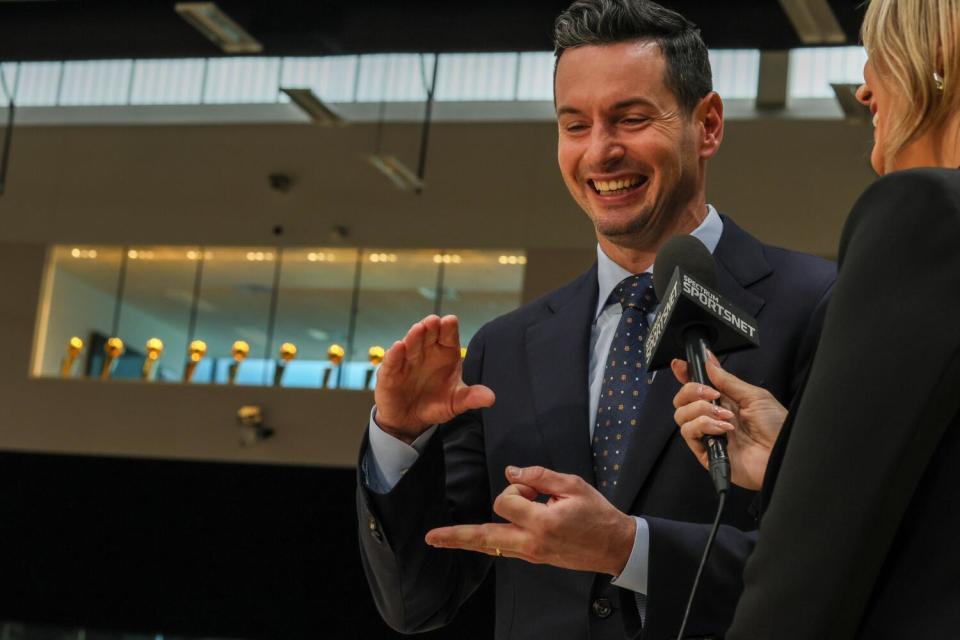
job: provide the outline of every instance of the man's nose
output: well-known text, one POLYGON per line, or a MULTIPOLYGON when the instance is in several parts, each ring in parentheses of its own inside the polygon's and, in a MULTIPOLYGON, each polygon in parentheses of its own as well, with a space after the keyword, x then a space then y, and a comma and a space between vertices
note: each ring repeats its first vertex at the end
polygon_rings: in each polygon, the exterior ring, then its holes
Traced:
POLYGON ((621 161, 626 151, 624 144, 614 127, 595 127, 592 133, 589 152, 589 158, 592 166, 607 168, 621 161))

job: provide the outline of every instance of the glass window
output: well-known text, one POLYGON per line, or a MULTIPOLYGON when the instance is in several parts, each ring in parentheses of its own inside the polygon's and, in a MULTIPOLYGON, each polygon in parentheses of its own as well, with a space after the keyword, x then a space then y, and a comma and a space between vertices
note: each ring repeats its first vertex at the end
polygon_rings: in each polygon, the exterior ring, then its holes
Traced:
POLYGON ((518 306, 526 258, 520 251, 315 248, 147 246, 113 247, 58 246, 51 249, 39 321, 33 375, 100 377, 108 363, 111 378, 179 382, 363 389, 374 385, 378 354, 404 336, 412 324, 432 313, 459 315, 464 346, 483 323, 518 306), (107 356, 113 337, 123 339, 124 352, 116 357, 107 356))
POLYGON ((93 366, 102 361, 102 349, 106 338, 112 335, 121 259, 121 249, 89 246, 57 246, 50 253, 43 297, 34 370, 35 375, 52 376, 65 375, 69 377, 100 374, 93 366), (74 336, 82 340, 83 347, 66 369, 62 370, 70 341, 74 336))
POLYGON ((206 61, 202 59, 180 59, 176 60, 136 60, 133 76, 133 83, 130 96, 130 103, 135 105, 144 104, 199 104, 202 98, 204 75, 206 61))
POLYGON ((331 367, 328 357, 328 350, 336 346, 347 347, 358 253, 357 249, 309 248, 284 250, 274 334, 272 342, 273 358, 278 358, 281 345, 288 342, 296 347, 296 357, 286 365, 280 381, 283 386, 300 387, 321 387, 326 376, 327 386, 331 385, 335 371, 327 372, 331 367))
POLYGON ((441 306, 442 315, 452 314, 458 316, 460 323, 460 336, 462 345, 466 346, 471 338, 482 325, 494 318, 515 309, 519 306, 526 261, 524 252, 515 250, 501 251, 450 250, 445 253, 434 255, 434 261, 441 264, 443 271, 443 296, 441 306))
POLYGON ((59 99, 59 104, 63 106, 88 105, 122 105, 128 103, 133 60, 99 60, 97 61, 68 61, 64 63, 59 99))
POLYGON ((759 77, 760 50, 731 50, 709 50, 709 55, 713 76, 714 88, 723 99, 756 99, 759 77))
POLYGON ((17 81, 16 100, 17 106, 53 106, 57 104, 58 94, 63 63, 59 62, 26 62, 20 63, 17 81))
POLYGON ((262 57, 228 57, 208 60, 204 99, 204 103, 272 103, 278 101, 281 58, 262 57))
POLYGON ((18 86, 19 64, 12 62, 4 62, 0 64, 0 102, 5 108, 10 98, 16 98, 18 91, 18 86))
POLYGON ((347 56, 310 57, 294 57, 284 58, 280 86, 286 88, 306 87, 311 89, 321 100, 329 102, 350 102, 353 98, 358 56, 349 55, 347 56))
POLYGON ((863 66, 868 58, 864 47, 821 47, 794 49, 790 51, 789 68, 789 98, 835 98, 831 83, 852 84, 859 84, 863 82, 863 66))
POLYGON ((269 247, 210 247, 205 250, 197 309, 196 327, 189 339, 203 341, 206 347, 205 354, 196 367, 191 380, 196 383, 213 382, 224 383, 228 381, 230 364, 234 362, 232 351, 234 343, 239 340, 246 342, 249 347, 249 355, 237 369, 235 382, 239 384, 266 385, 272 383, 270 365, 273 354, 268 354, 267 336, 277 255, 277 249, 269 247))
POLYGON ((553 99, 553 80, 554 54, 550 52, 525 52, 520 54, 519 67, 517 83, 517 100, 528 100, 549 101, 553 99))
POLYGON ((437 293, 439 266, 433 259, 436 250, 364 250, 361 260, 360 287, 353 340, 339 386, 350 388, 364 388, 370 368, 368 352, 371 347, 387 348, 405 335, 413 323, 438 310, 437 293))
POLYGON ((429 54, 371 54, 361 56, 356 93, 356 102, 402 101, 424 101, 426 97, 426 86, 431 81, 434 57, 429 54))
POLYGON ((443 54, 439 56, 437 78, 436 99, 446 101, 504 101, 516 99, 517 53, 484 53, 482 54, 443 54))
POLYGON ((118 365, 113 377, 141 378, 144 374, 144 362, 149 350, 147 343, 151 340, 160 340, 163 349, 148 371, 149 378, 162 381, 181 381, 188 353, 188 329, 201 251, 199 247, 147 247, 139 246, 127 248, 125 274, 118 326, 118 335, 124 341, 128 354, 139 356, 132 367, 118 365))

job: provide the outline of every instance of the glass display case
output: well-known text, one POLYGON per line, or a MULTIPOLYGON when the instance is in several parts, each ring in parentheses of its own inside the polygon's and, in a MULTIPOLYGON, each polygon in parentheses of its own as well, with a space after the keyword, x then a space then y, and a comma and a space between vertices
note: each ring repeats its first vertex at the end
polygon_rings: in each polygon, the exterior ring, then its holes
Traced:
POLYGON ((521 250, 406 249, 325 247, 55 246, 49 250, 32 373, 42 377, 75 377, 167 383, 361 389, 372 388, 384 350, 405 334, 411 324, 429 314, 455 314, 461 319, 461 339, 464 346, 484 322, 519 306, 526 256, 521 250))

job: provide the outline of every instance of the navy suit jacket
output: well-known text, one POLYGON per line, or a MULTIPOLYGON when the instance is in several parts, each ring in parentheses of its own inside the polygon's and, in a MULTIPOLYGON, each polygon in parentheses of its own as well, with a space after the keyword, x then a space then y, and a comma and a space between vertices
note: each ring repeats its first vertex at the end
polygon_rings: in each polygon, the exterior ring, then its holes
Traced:
MULTIPOLYGON (((362 559, 375 601, 386 622, 405 633, 433 629, 448 622, 494 564, 496 568, 496 638, 610 639, 636 635, 640 630, 632 593, 611 585, 609 576, 526 563, 522 561, 427 547, 422 538, 429 529, 448 524, 490 522, 492 500, 506 487, 505 465, 540 465, 593 482, 588 409, 588 364, 591 328, 598 297, 596 265, 571 283, 484 326, 471 341, 464 365, 465 382, 486 384, 496 392, 498 402, 488 409, 469 412, 440 427, 417 462, 390 493, 381 495, 367 490, 361 474, 357 497, 362 559)), ((726 218, 716 253, 719 292, 758 320, 761 349, 728 355, 724 367, 746 380, 765 387, 786 404, 796 392, 816 342, 818 309, 824 305, 835 276, 835 266, 826 260, 764 245, 726 218)), ((625 458, 632 461, 611 501, 624 512, 672 522, 704 523, 712 520, 717 502, 710 480, 689 451, 673 421, 672 398, 680 386, 666 370, 654 377, 639 418, 643 430, 634 437, 625 458)), ((671 637, 677 630, 693 573, 683 564, 673 569, 651 564, 648 605, 643 635, 646 640, 671 637)), ((710 601, 699 607, 689 628, 694 635, 721 634, 732 616, 733 603, 710 601)), ((725 524, 742 529, 755 529, 754 493, 734 489, 726 511, 725 524)), ((739 593, 740 571, 726 577, 731 589, 739 593)), ((651 545, 651 560, 659 551, 651 545)))

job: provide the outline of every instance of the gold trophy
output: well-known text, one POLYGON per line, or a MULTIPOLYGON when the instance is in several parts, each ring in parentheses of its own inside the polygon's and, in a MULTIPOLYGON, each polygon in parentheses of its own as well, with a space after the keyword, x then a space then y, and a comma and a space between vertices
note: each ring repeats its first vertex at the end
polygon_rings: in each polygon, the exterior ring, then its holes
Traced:
POLYGON ((328 348, 327 355, 331 365, 331 366, 324 371, 323 375, 322 388, 330 388, 330 382, 333 371, 342 364, 345 354, 345 350, 339 344, 333 344, 328 348))
POLYGON ((369 389, 372 381, 373 375, 376 369, 383 361, 385 354, 384 348, 380 346, 371 346, 368 351, 368 355, 371 366, 367 369, 365 378, 364 389, 369 389))
POLYGON ((183 380, 186 383, 190 383, 198 363, 202 360, 205 355, 207 350, 207 346, 205 342, 201 340, 195 340, 190 343, 188 351, 189 356, 189 360, 185 368, 183 380))
POLYGON ((235 382, 238 370, 240 365, 248 356, 250 349, 249 345, 246 341, 238 340, 232 344, 232 355, 234 362, 231 363, 228 370, 228 384, 232 386, 235 382))
POLYGON ((60 372, 61 377, 70 377, 76 359, 82 351, 84 344, 81 338, 74 336, 69 339, 67 349, 66 355, 62 361, 60 372))
POLYGON ((123 353, 125 348, 122 340, 117 337, 109 337, 104 348, 105 356, 100 376, 101 380, 109 380, 115 362, 123 353))
POLYGON ((286 342, 281 345, 279 354, 280 360, 275 367, 273 386, 279 386, 288 363, 295 359, 297 352, 297 347, 292 343, 286 342))
POLYGON ((146 356, 143 365, 141 375, 142 379, 146 381, 152 381, 154 365, 161 355, 164 349, 164 343, 158 338, 150 338, 146 344, 146 356))

